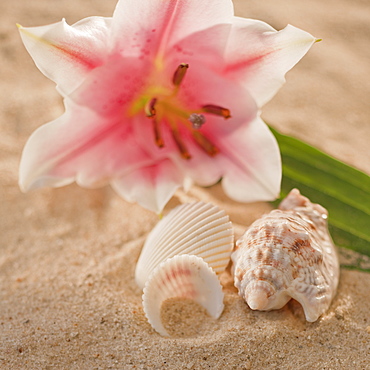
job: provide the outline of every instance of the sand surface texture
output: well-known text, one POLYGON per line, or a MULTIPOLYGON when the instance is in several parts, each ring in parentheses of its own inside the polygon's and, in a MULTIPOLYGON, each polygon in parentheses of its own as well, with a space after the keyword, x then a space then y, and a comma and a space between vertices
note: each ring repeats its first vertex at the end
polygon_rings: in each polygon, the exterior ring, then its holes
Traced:
MULTIPOLYGON (((201 308, 192 302, 176 300, 165 304, 162 313, 164 322, 173 336, 169 338, 161 337, 151 328, 144 315, 141 303, 141 293, 134 281, 134 268, 146 235, 157 222, 157 216, 121 199, 109 188, 86 190, 73 185, 58 189, 44 189, 23 195, 17 186, 19 158, 26 140, 36 128, 63 113, 63 105, 54 85, 37 70, 22 44, 15 25, 34 26, 48 24, 65 18, 70 24, 90 15, 111 16, 116 1, 57 0, 1 0, 0 5, 0 133, 0 369, 366 369, 370 369, 370 274, 342 269, 338 293, 329 311, 315 323, 307 323, 299 306, 291 302, 281 310, 270 312, 255 312, 249 309, 238 295, 229 275, 224 274, 225 310, 218 321, 209 318, 201 308)), ((296 1, 292 0, 234 1, 237 15, 261 19, 280 29, 291 23, 322 39, 287 77, 287 84, 263 110, 263 117, 280 131, 301 138, 334 156, 369 173, 370 105, 370 3, 366 0, 296 1)), ((167 206, 166 211, 185 201, 200 200, 213 202, 228 212, 239 231, 268 209, 266 204, 243 205, 231 201, 224 196, 219 186, 208 189, 193 188, 189 194, 179 193, 167 206)))

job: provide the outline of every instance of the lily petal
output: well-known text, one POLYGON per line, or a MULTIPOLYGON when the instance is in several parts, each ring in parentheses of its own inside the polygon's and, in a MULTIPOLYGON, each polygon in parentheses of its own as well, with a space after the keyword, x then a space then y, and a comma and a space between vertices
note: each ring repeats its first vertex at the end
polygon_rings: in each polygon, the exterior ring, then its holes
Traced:
POLYGON ((254 121, 238 130, 231 133, 227 139, 222 143, 226 161, 225 166, 226 170, 222 180, 222 186, 225 192, 230 198, 240 202, 269 201, 275 200, 279 195, 282 172, 279 148, 275 138, 266 125, 259 116, 254 121))
POLYGON ((147 155, 136 143, 135 139, 132 135, 132 126, 119 120, 104 119, 92 110, 66 102, 66 113, 54 121, 42 126, 33 133, 27 142, 21 158, 19 183, 22 190, 26 191, 45 186, 59 187, 70 183, 76 180, 79 185, 86 187, 94 187, 108 183, 113 177, 120 176, 138 167, 152 164, 155 160, 147 155))
POLYGON ((84 80, 80 87, 75 90, 69 97, 76 104, 88 107, 99 114, 103 117, 124 117, 128 115, 129 105, 132 106, 134 98, 145 85, 145 71, 149 69, 147 61, 141 61, 130 57, 124 58, 119 55, 112 55, 106 60, 104 65, 98 67, 92 71, 84 80))
POLYGON ((115 191, 125 199, 131 202, 136 202, 145 208, 153 211, 159 213, 171 198, 175 192, 182 184, 184 180, 183 176, 178 167, 174 165, 171 160, 166 159, 150 166, 142 167, 127 174, 118 179, 114 179, 111 184, 115 191))
POLYGON ((255 99, 259 107, 263 105, 271 99, 285 81, 285 75, 308 51, 316 39, 308 33, 290 25, 278 32, 264 22, 254 20, 235 17, 229 40, 228 46, 225 52, 226 64, 225 71, 229 76, 238 80, 242 80, 244 85, 255 99))
POLYGON ((167 66, 172 65, 169 69, 171 70, 180 63, 185 62, 190 65, 185 82, 188 80, 188 76, 194 69, 196 65, 201 64, 205 66, 208 71, 211 67, 213 71, 217 71, 221 74, 224 73, 223 69, 225 64, 224 57, 225 50, 229 39, 230 32, 232 28, 232 24, 220 24, 195 32, 183 38, 175 43, 171 48, 167 48, 164 58, 166 61, 167 66))
POLYGON ((107 35, 110 28, 111 18, 95 17, 91 17, 82 20, 71 26, 66 23, 64 19, 61 21, 50 25, 37 27, 26 27, 19 26, 21 37, 26 48, 34 60, 37 66, 43 74, 52 80, 57 83, 58 91, 65 96, 75 89, 83 80, 87 73, 103 63, 107 51, 106 42, 107 35))
POLYGON ((197 31, 208 28, 221 23, 231 23, 233 15, 233 5, 231 0, 152 0, 148 1, 142 0, 120 0, 117 5, 113 17, 111 45, 113 51, 118 49, 125 55, 133 55, 137 56, 152 52, 156 55, 171 47, 177 41, 197 31))

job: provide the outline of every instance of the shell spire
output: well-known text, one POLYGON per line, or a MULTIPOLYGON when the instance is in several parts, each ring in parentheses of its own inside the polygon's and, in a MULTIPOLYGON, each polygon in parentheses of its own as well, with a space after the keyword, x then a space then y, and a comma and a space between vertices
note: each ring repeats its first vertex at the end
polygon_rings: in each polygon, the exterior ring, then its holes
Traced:
POLYGON ((292 297, 302 305, 307 321, 312 322, 317 320, 329 307, 337 289, 339 278, 339 264, 336 251, 327 227, 328 211, 320 205, 311 203, 309 199, 301 195, 297 189, 293 189, 281 203, 278 209, 273 211, 254 222, 236 244, 236 251, 232 254, 234 282, 240 293, 251 309, 265 311, 282 308, 292 297))

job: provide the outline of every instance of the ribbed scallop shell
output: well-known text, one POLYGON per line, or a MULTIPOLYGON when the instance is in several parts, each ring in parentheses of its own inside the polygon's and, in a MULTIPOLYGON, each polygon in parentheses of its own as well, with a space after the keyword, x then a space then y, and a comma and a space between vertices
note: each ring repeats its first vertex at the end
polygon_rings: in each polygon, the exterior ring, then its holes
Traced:
POLYGON ((336 292, 339 278, 339 264, 335 248, 327 228, 327 211, 319 205, 311 203, 308 199, 301 195, 297 189, 293 189, 287 197, 281 203, 278 210, 274 210, 253 223, 242 237, 236 242, 237 250, 232 254, 234 281, 240 295, 244 298, 251 309, 263 311, 282 308, 292 297, 298 301, 303 307, 307 321, 316 321, 329 307, 336 292))
POLYGON ((224 308, 223 301, 224 296, 221 285, 217 276, 215 273, 202 258, 192 255, 180 255, 168 259, 162 263, 154 270, 145 284, 143 296, 143 303, 144 311, 149 322, 156 331, 162 335, 167 336, 169 335, 162 323, 160 314, 162 303, 169 298, 180 297, 192 299, 204 307, 211 316, 216 319, 220 316, 224 308))
POLYGON ((184 254, 195 255, 201 257, 214 269, 217 274, 222 273, 228 264, 233 247, 233 231, 231 223, 226 213, 214 205, 201 202, 183 204, 175 208, 156 225, 147 238, 136 266, 135 279, 140 288, 143 288, 151 272, 162 262, 171 257, 184 254))

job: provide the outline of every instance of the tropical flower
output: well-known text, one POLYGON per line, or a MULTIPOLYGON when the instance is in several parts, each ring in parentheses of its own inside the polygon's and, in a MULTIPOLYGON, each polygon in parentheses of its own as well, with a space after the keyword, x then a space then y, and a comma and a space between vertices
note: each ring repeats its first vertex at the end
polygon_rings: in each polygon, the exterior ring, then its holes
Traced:
POLYGON ((271 98, 283 83, 285 73, 301 59, 315 41, 311 35, 290 25, 279 32, 263 22, 235 17, 231 0, 119 0, 112 18, 92 17, 84 19, 71 26, 63 20, 51 25, 27 28, 19 26, 24 44, 40 70, 57 84, 57 89, 64 98, 65 112, 62 116, 36 130, 29 139, 24 149, 20 166, 20 187, 24 191, 44 186, 62 186, 76 181, 80 186, 93 187, 109 183, 125 200, 134 201, 151 210, 160 212, 178 187, 194 182, 202 186, 209 186, 222 179, 222 186, 227 195, 236 200, 244 202, 275 199, 279 192, 281 177, 281 164, 277 142, 259 116, 261 106, 271 98))

